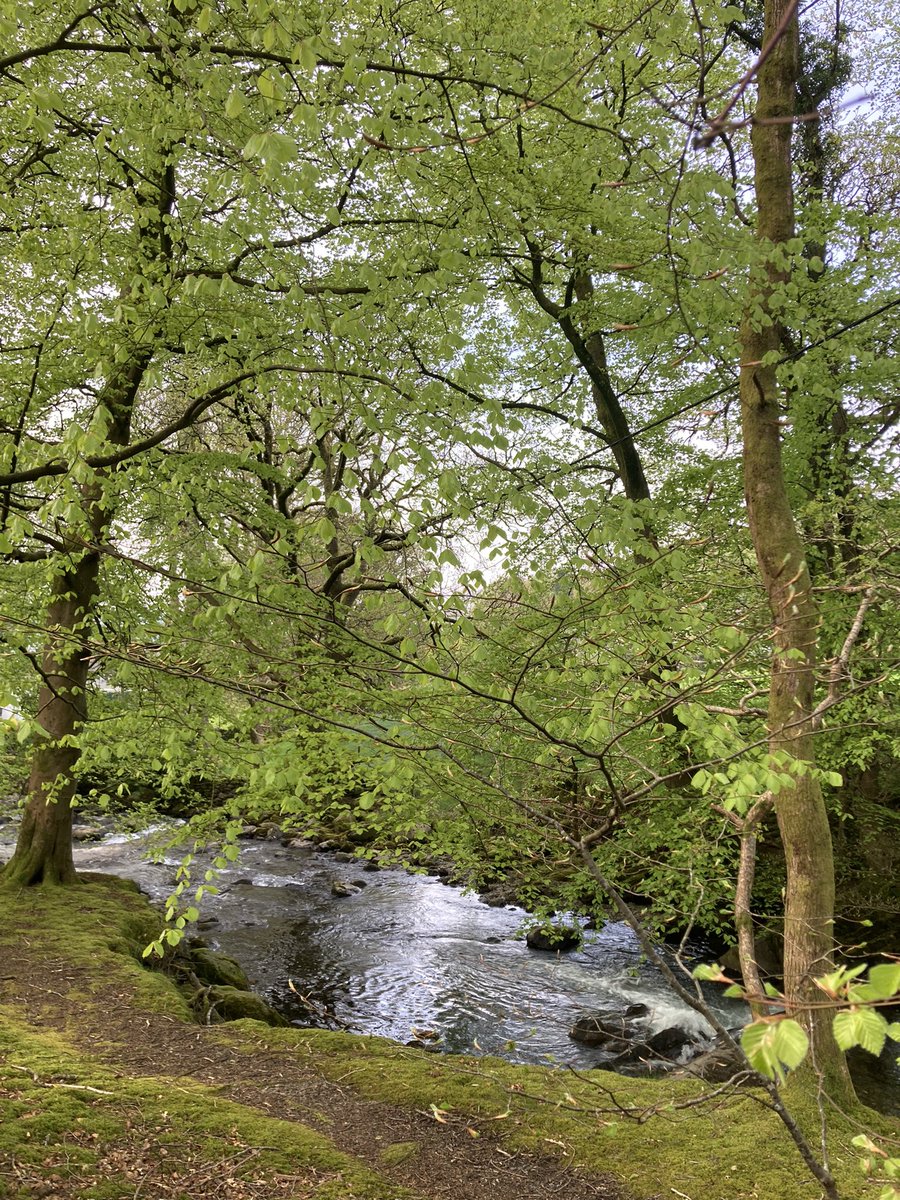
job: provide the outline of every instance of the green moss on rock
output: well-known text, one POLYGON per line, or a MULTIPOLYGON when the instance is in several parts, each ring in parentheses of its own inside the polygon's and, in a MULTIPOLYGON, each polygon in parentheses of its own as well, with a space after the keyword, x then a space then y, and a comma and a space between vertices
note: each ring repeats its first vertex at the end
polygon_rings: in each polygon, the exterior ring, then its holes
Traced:
POLYGON ((223 985, 245 991, 250 991, 250 982, 239 963, 231 957, 204 947, 193 947, 189 953, 190 968, 202 982, 212 985, 223 985))
POLYGON ((230 1021, 247 1019, 261 1022, 273 1026, 289 1026, 288 1021, 254 992, 223 985, 215 985, 203 990, 199 997, 207 1019, 230 1021))

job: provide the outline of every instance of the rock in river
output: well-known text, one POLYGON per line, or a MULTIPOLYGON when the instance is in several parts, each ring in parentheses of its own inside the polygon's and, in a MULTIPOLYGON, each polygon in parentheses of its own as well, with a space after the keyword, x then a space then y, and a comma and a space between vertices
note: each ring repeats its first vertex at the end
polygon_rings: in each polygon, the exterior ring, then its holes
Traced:
POLYGON ((536 927, 529 930, 526 935, 526 942, 529 948, 537 950, 554 952, 567 951, 578 946, 581 942, 582 932, 580 928, 567 925, 556 925, 547 927, 536 927))

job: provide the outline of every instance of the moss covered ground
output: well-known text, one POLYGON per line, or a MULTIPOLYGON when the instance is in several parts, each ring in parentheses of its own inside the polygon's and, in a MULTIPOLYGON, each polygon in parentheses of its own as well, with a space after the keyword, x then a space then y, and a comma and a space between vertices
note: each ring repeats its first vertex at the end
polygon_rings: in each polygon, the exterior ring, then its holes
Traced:
MULTIPOLYGON (((582 1073, 514 1066, 500 1060, 444 1057, 378 1039, 313 1030, 275 1029, 248 1021, 205 1028, 191 1023, 188 1001, 164 971, 147 969, 140 950, 157 934, 159 918, 129 884, 98 878, 73 888, 0 892, 0 1197, 105 1200, 128 1196, 249 1200, 301 1197, 395 1200, 415 1196, 459 1200, 527 1200, 564 1191, 568 1198, 728 1200, 813 1200, 821 1194, 773 1113, 753 1093, 725 1090, 701 1103, 702 1085, 689 1081, 635 1081, 598 1071, 582 1073)), ((850 1138, 863 1130, 898 1138, 898 1124, 862 1109, 849 1115, 829 1114, 829 1155, 845 1200, 879 1194, 862 1176, 850 1138)), ((818 1143, 818 1115, 813 1106, 800 1114, 818 1143)))

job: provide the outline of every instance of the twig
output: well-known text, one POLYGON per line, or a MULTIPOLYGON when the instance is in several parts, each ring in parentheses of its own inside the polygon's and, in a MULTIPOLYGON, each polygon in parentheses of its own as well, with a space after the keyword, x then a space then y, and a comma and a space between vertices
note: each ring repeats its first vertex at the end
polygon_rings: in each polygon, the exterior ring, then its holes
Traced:
POLYGON ((814 710, 811 718, 814 730, 821 727, 822 717, 826 710, 838 702, 842 684, 847 677, 847 669, 852 652, 861 632, 867 612, 875 599, 875 588, 871 586, 866 589, 839 654, 832 664, 828 678, 828 691, 826 696, 814 710))
POLYGON ((738 103, 752 81, 785 35, 795 15, 800 0, 791 0, 769 42, 762 50, 758 57, 737 84, 735 94, 718 115, 711 120, 707 131, 696 139, 694 143, 695 148, 708 148, 724 129, 730 114, 738 103))

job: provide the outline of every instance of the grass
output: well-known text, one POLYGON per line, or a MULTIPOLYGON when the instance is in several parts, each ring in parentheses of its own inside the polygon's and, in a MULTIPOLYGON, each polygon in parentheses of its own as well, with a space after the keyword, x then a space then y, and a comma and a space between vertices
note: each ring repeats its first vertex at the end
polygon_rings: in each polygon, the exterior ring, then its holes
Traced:
POLYGON ((75 1182, 79 1198, 102 1200, 133 1197, 142 1155, 150 1151, 157 1164, 156 1194, 186 1197, 212 1194, 207 1187, 197 1193, 197 1184, 213 1169, 234 1175, 231 1196, 252 1195, 262 1182, 272 1195, 280 1195, 279 1182, 290 1183, 290 1196, 307 1195, 322 1200, 349 1196, 357 1200, 399 1200, 399 1189, 335 1148, 328 1138, 296 1122, 275 1119, 221 1097, 214 1089, 186 1081, 174 1087, 170 1079, 128 1078, 79 1054, 66 1040, 50 1032, 30 1030, 4 1013, 0 1031, 0 1099, 4 1117, 0 1130, 0 1196, 24 1200, 34 1195, 34 1178, 59 1176, 62 1189, 75 1182))

